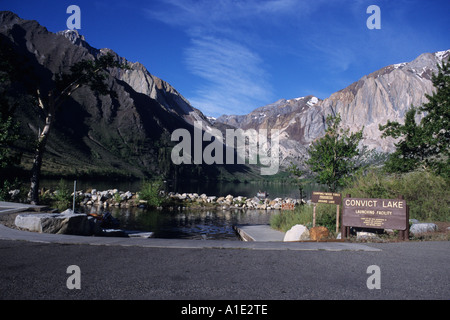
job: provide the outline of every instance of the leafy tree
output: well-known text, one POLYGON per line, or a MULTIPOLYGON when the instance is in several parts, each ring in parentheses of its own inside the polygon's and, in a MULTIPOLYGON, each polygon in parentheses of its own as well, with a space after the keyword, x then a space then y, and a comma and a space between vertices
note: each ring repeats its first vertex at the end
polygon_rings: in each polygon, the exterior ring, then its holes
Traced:
POLYGON ((383 133, 382 137, 386 137, 401 138, 395 145, 396 150, 389 158, 385 165, 386 169, 391 172, 408 172, 420 167, 428 168, 443 176, 450 177, 450 75, 449 71, 450 63, 442 63, 442 66, 438 65, 438 74, 432 76, 432 82, 437 91, 431 95, 425 94, 428 102, 418 108, 413 107, 407 112, 404 124, 389 121, 384 125, 380 125, 379 128, 383 133), (419 124, 416 123, 415 118, 418 113, 424 115, 419 124))
POLYGON ((310 166, 311 171, 316 174, 316 182, 327 185, 329 190, 333 192, 347 184, 351 177, 361 166, 359 159, 361 153, 358 146, 363 136, 363 129, 354 133, 349 133, 349 129, 344 129, 340 127, 341 119, 340 113, 335 116, 328 116, 326 120, 327 129, 325 135, 311 145, 308 151, 310 159, 305 162, 310 166))
MULTIPOLYGON (((0 174, 2 170, 7 170, 7 168, 19 162, 20 156, 11 152, 11 147, 15 141, 19 138, 18 128, 18 124, 13 118, 9 111, 10 111, 9 105, 3 95, 0 98, 0 174)), ((9 192, 15 183, 11 183, 8 179, 2 177, 0 180, 0 200, 8 200, 9 192)))
POLYGON ((55 87, 47 93, 47 97, 37 90, 37 98, 39 106, 46 114, 45 125, 37 140, 32 170, 32 175, 29 196, 30 202, 36 204, 39 202, 39 183, 43 156, 45 148, 53 122, 55 118, 55 113, 72 94, 83 85, 90 87, 94 91, 104 95, 113 93, 109 91, 105 81, 108 68, 115 68, 128 69, 129 67, 116 61, 113 55, 108 53, 95 60, 83 60, 73 65, 70 69, 70 73, 59 75, 55 75, 55 87))
POLYGON ((0 100, 0 169, 5 168, 14 163, 18 159, 11 153, 11 146, 19 137, 18 130, 18 126, 17 122, 13 119, 12 115, 6 110, 1 110, 2 109, 9 109, 6 101, 1 96, 0 100))
POLYGON ((384 131, 382 137, 390 136, 396 139, 402 137, 404 138, 397 143, 396 144, 396 151, 390 155, 385 164, 385 169, 389 172, 408 172, 413 170, 418 167, 419 163, 425 160, 426 156, 424 145, 424 133, 421 127, 417 125, 415 119, 417 112, 416 108, 413 107, 406 113, 404 126, 396 122, 391 122, 389 121, 385 126, 379 125, 380 130, 384 131))
MULTIPOLYGON (((0 121, 0 171, 5 170, 20 161, 20 155, 12 152, 12 146, 16 140, 20 137, 19 132, 19 125, 13 117, 15 109, 15 104, 10 103, 10 91, 12 91, 12 84, 15 80, 14 67, 17 63, 14 58, 14 53, 8 47, 3 45, 3 38, 0 38, 0 121)), ((9 190, 14 184, 2 177, 0 180, 0 200, 7 200, 9 190)))
MULTIPOLYGON (((295 177, 297 185, 299 189, 300 200, 302 200, 304 196, 305 196, 303 192, 304 188, 301 178, 304 174, 305 172, 298 167, 298 165, 291 162, 289 168, 288 166, 287 170, 291 175, 291 176, 295 177)), ((300 203, 303 204, 303 202, 300 203)))
MULTIPOLYGON (((18 123, 13 119, 14 105, 12 107, 8 98, 14 76, 14 65, 15 63, 12 51, 7 47, 2 47, 0 54, 0 170, 12 164, 15 160, 11 153, 10 147, 15 140, 19 138, 18 131, 18 123)), ((3 44, 3 39, 0 39, 0 44, 3 44)))

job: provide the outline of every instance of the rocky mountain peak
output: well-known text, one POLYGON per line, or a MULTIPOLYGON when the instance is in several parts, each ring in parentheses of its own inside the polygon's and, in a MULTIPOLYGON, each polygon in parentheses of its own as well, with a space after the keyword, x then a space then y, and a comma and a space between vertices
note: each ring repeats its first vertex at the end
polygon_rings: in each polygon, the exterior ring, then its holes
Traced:
POLYGON ((10 11, 0 11, 0 28, 4 28, 8 25, 12 24, 17 23, 20 19, 16 14, 10 11))
POLYGON ((75 45, 87 49, 89 53, 95 57, 99 54, 100 50, 96 49, 89 45, 84 36, 79 33, 76 29, 72 29, 74 30, 65 30, 57 32, 58 35, 62 35, 75 45))
POLYGON ((438 73, 437 65, 449 59, 450 49, 433 53, 423 53, 411 62, 399 63, 387 66, 365 76, 345 88, 334 93, 324 100, 311 96, 287 100, 281 99, 274 103, 258 108, 246 115, 229 115, 220 117, 215 121, 224 123, 238 128, 247 129, 271 128, 280 130, 280 163, 285 166, 292 161, 301 164, 307 155, 306 150, 310 143, 324 135, 325 129, 325 120, 328 115, 341 114, 343 126, 354 132, 364 128, 364 137, 363 144, 380 152, 393 152, 395 139, 382 139, 378 124, 385 124, 388 120, 402 122, 406 113, 412 105, 419 106, 427 102, 425 94, 431 94, 434 88, 431 81, 433 73, 438 73))
POLYGON ((80 34, 77 30, 65 30, 56 33, 62 35, 69 40, 75 45, 87 49, 91 55, 95 56, 107 54, 112 54, 118 62, 130 66, 130 70, 112 70, 111 73, 114 77, 125 82, 129 85, 137 92, 150 97, 158 101, 166 110, 183 118, 191 124, 196 120, 202 120, 207 119, 200 111, 192 107, 188 101, 174 88, 169 84, 161 79, 153 75, 139 62, 131 62, 120 56, 111 49, 107 48, 97 49, 89 45, 84 36, 80 34))
POLYGON ((79 34, 79 32, 75 29, 71 30, 67 29, 68 30, 65 30, 57 32, 57 34, 59 34, 63 35, 67 38, 74 44, 79 45, 79 44, 81 41, 85 41, 85 37, 84 36, 79 34))
POLYGON ((309 96, 290 99, 280 99, 273 103, 256 109, 246 115, 223 115, 216 119, 216 122, 223 123, 234 127, 246 129, 249 128, 253 128, 257 129, 262 127, 267 128, 269 125, 276 129, 278 125, 284 122, 293 115, 297 115, 314 106, 320 102, 320 99, 314 96, 310 95, 309 96))
MULTIPOLYGON (((83 60, 91 60, 108 53, 112 54, 119 62, 131 66, 130 71, 115 68, 108 70, 107 85, 116 94, 112 95, 100 95, 84 85, 79 88, 56 114, 56 120, 47 145, 47 154, 43 170, 73 170, 79 173, 91 174, 96 171, 124 173, 131 176, 160 173, 173 174, 177 169, 170 163, 170 135, 175 129, 184 128, 191 130, 193 121, 199 119, 208 122, 201 112, 192 107, 184 97, 168 83, 152 75, 141 63, 128 61, 110 49, 97 49, 89 45, 85 38, 77 30, 67 30, 56 33, 52 33, 35 21, 22 19, 12 12, 0 11, 0 39, 3 45, 0 49, 9 48, 22 62, 32 85, 43 93, 53 87, 55 75, 68 72, 71 66, 83 60)), ((16 112, 23 134, 33 141, 39 129, 43 127, 44 112, 33 103, 22 103, 16 112)), ((188 167, 182 174, 189 175, 192 170, 188 167)), ((28 158, 34 150, 27 150, 28 158)), ((21 92, 25 97, 29 92, 21 92)), ((29 101, 35 101, 30 97, 29 101)))
POLYGON ((450 49, 448 50, 435 52, 435 55, 438 60, 442 62, 443 61, 447 61, 450 57, 450 49))

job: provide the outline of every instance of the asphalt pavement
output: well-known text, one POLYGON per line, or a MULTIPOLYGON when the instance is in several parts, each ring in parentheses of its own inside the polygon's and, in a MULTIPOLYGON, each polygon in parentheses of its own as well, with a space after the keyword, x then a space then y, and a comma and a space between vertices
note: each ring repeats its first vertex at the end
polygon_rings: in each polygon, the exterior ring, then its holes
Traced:
POLYGON ((182 300, 181 304, 187 307, 187 301, 211 301, 334 300, 378 300, 382 299, 423 300, 448 300, 450 296, 450 246, 448 242, 407 242, 376 244, 338 243, 301 243, 183 240, 110 238, 66 236, 33 233, 15 230, 0 226, 0 299, 74 299, 89 300, 93 299, 110 300, 182 300), (78 284, 79 288, 70 288, 72 283, 78 284))

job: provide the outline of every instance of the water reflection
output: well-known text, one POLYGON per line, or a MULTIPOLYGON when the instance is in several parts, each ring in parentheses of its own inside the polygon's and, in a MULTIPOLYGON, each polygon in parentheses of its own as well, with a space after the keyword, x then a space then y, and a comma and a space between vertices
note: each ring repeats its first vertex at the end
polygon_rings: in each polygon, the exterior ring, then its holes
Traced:
MULTIPOLYGON (((181 211, 159 210, 151 210, 140 208, 111 208, 107 210, 112 213, 114 217, 120 220, 122 229, 135 230, 150 232, 154 232, 154 238, 184 239, 211 240, 240 240, 232 226, 239 224, 269 224, 270 216, 278 211, 248 210, 185 210, 181 211)), ((104 210, 93 207, 89 208, 85 207, 83 211, 100 213, 104 210)))
MULTIPOLYGON (((106 210, 120 220, 122 229, 153 232, 156 238, 209 239, 219 239, 238 240, 236 233, 233 229, 233 225, 240 224, 269 224, 271 215, 277 213, 277 211, 248 210, 244 211, 239 210, 221 211, 223 210, 191 211, 148 210, 141 208, 125 208, 111 207, 106 210)), ((181 182, 176 185, 169 181, 165 186, 166 191, 173 191, 183 193, 195 193, 200 194, 204 193, 208 196, 225 196, 229 194, 235 196, 254 197, 258 191, 268 192, 269 198, 273 199, 279 197, 299 198, 298 186, 290 184, 268 183, 260 182, 256 183, 208 182, 181 182)), ((127 191, 136 192, 140 190, 142 181, 129 182, 125 181, 77 181, 77 190, 87 190, 93 188, 101 191, 111 189, 117 189, 121 191, 127 191)), ((324 187, 314 183, 304 185, 304 194, 308 200, 313 191, 323 191, 324 187)), ((58 186, 59 180, 44 180, 41 185, 51 189, 58 186)), ((82 212, 102 213, 103 209, 95 207, 80 208, 82 212)), ((66 181, 69 186, 74 181, 66 181)))

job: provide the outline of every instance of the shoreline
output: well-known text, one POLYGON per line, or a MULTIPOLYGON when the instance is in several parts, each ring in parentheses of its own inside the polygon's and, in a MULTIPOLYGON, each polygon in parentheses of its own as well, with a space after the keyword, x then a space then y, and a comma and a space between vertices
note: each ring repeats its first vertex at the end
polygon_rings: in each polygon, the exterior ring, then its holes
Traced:
MULTIPOLYGON (((450 222, 443 222, 435 221, 434 223, 438 226, 437 230, 433 232, 428 232, 421 235, 417 237, 410 238, 409 241, 450 241, 450 222)), ((11 229, 22 230, 15 225, 15 219, 17 215, 27 213, 34 213, 39 214, 39 212, 33 211, 24 211, 20 212, 0 214, 0 224, 11 229)), ((355 239, 347 239, 346 242, 367 243, 378 243, 382 242, 389 243, 387 242, 394 243, 399 242, 396 237, 390 240, 386 239, 383 240, 374 238, 368 238, 359 240, 355 239)), ((247 225, 247 227, 258 227, 258 225, 250 226, 252 225, 247 225)), ((275 229, 272 229, 272 232, 280 232, 275 229)), ((238 236, 243 240, 241 234, 238 236)), ((255 241, 261 241, 260 239, 255 241)))
MULTIPOLYGON (((301 203, 306 204, 305 200, 287 197, 283 198, 279 197, 272 199, 265 195, 259 197, 255 195, 254 197, 236 196, 229 194, 225 196, 200 194, 196 193, 184 193, 172 192, 164 193, 160 193, 163 204, 156 209, 178 210, 182 209, 220 209, 225 210, 236 209, 241 210, 245 209, 268 210, 292 210, 301 203)), ((112 207, 122 208, 137 207, 146 207, 148 202, 144 200, 139 199, 139 193, 128 191, 124 192, 117 189, 110 189, 101 191, 94 189, 88 189, 88 191, 76 191, 76 206, 81 207, 94 207, 106 209, 112 207)), ((41 194, 41 198, 45 197, 49 198, 53 197, 58 193, 55 191, 47 190, 41 194)), ((9 191, 13 198, 18 196, 18 190, 9 191)), ((70 196, 73 197, 73 191, 70 196)))
MULTIPOLYGON (((310 204, 310 201, 306 201, 287 197, 271 199, 265 194, 260 197, 255 196, 251 198, 229 195, 223 196, 205 195, 207 194, 168 192, 170 193, 161 193, 161 197, 165 199, 165 203, 155 209, 173 211, 196 210, 200 211, 207 210, 215 210, 219 211, 236 210, 243 211, 250 210, 273 211, 274 214, 282 212, 285 210, 293 210, 301 204, 310 204)), ((142 208, 140 209, 150 208, 145 200, 140 200, 138 192, 132 192, 128 191, 124 192, 117 189, 112 189, 100 191, 95 189, 85 191, 76 191, 76 207, 83 207, 94 213, 94 211, 113 209, 142 208)), ((450 222, 436 221, 437 229, 435 232, 417 237, 417 240, 429 240, 439 238, 442 240, 450 240, 450 222)), ((0 223, 10 228, 17 229, 15 222, 15 218, 18 213, 5 213, 0 215, 0 223)), ((48 196, 56 193, 54 191, 46 190, 47 197, 48 196)), ((48 212, 59 212, 56 210, 48 207, 48 212)))

